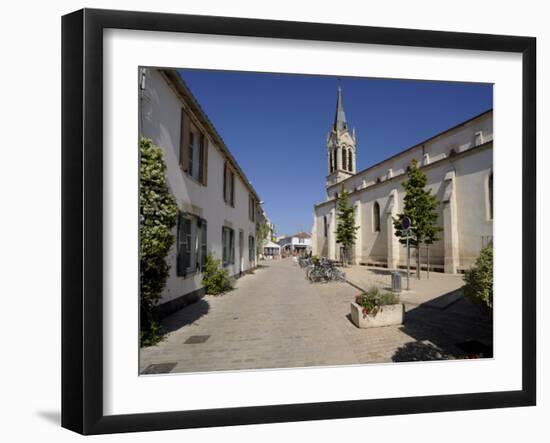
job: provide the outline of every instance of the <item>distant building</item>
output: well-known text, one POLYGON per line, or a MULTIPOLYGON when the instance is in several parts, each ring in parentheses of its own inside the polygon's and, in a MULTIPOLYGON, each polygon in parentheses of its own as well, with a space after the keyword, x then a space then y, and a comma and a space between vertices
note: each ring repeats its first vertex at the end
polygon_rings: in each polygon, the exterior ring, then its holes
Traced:
POLYGON ((278 243, 281 247, 283 254, 288 255, 299 255, 311 252, 311 235, 306 232, 300 232, 290 236, 286 236, 278 239, 278 243))
POLYGON ((387 267, 393 269, 404 266, 406 262, 406 251, 394 234, 392 218, 402 211, 404 192, 401 183, 406 180, 406 171, 412 160, 416 159, 422 171, 428 176, 428 186, 440 201, 438 223, 443 229, 439 241, 430 246, 430 267, 449 273, 461 272, 473 264, 483 246, 492 240, 493 232, 493 111, 489 110, 442 132, 387 159, 357 172, 356 157, 357 142, 354 130, 350 131, 343 108, 342 93, 339 88, 334 122, 327 138, 327 157, 326 200, 314 205, 314 222, 312 232, 313 254, 340 260, 342 249, 335 239, 335 231, 337 224, 337 199, 343 185, 350 194, 350 202, 355 208, 357 230, 357 241, 350 252, 353 262, 387 267))
POLYGON ((263 251, 263 258, 270 259, 279 259, 281 256, 281 247, 276 243, 270 240, 268 240, 264 242, 263 251))
POLYGON ((261 218, 259 219, 259 223, 263 223, 267 225, 267 235, 263 242, 261 246, 260 253, 262 259, 276 259, 280 258, 280 246, 272 240, 274 240, 275 227, 266 214, 262 209, 261 218))
POLYGON ((144 68, 141 73, 140 94, 140 135, 151 139, 158 146, 162 148, 167 166, 166 174, 169 187, 176 198, 180 213, 177 225, 174 229, 176 242, 167 259, 170 266, 170 273, 158 308, 162 314, 170 313, 201 296, 204 292, 202 281, 202 271, 207 253, 212 253, 232 276, 238 276, 243 272, 256 266, 256 224, 263 211, 259 204, 260 198, 235 159, 189 89, 175 70, 144 68))

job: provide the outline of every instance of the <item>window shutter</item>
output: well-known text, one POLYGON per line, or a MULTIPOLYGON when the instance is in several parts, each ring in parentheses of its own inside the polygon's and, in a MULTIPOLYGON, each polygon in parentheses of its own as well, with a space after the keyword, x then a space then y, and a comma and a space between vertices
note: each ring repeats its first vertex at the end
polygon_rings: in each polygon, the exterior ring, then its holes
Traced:
POLYGON ((199 139, 199 157, 198 162, 199 160, 198 171, 198 179, 199 183, 204 184, 204 136, 201 132, 199 139))
POLYGON ((201 133, 200 142, 200 151, 199 155, 200 159, 200 164, 199 181, 205 186, 207 185, 207 181, 208 159, 208 139, 201 133))
POLYGON ((223 182, 223 198, 226 203, 227 201, 227 165, 228 164, 224 163, 223 182))
POLYGON ((231 180, 230 187, 231 192, 230 196, 231 206, 235 207, 235 188, 234 190, 235 183, 235 179, 234 181, 235 176, 233 172, 231 172, 230 179, 231 180))
POLYGON ((200 249, 200 267, 201 271, 204 269, 206 261, 207 251, 207 221, 203 219, 201 219, 201 226, 200 249))
POLYGON ((231 230, 230 233, 230 246, 231 262, 232 264, 235 263, 235 239, 234 230, 231 230))
POLYGON ((180 149, 180 166, 184 172, 188 172, 189 166, 189 152, 188 145, 190 137, 190 130, 189 119, 184 109, 182 107, 181 112, 180 149))
POLYGON ((222 227, 222 245, 223 249, 222 254, 223 264, 226 265, 229 261, 229 243, 228 230, 226 227, 222 227))

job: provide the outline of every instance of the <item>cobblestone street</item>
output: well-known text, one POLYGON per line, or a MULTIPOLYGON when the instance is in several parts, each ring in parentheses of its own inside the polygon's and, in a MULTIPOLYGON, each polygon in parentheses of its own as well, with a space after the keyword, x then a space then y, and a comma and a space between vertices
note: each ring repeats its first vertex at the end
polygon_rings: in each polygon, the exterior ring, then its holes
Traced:
POLYGON ((473 307, 461 299, 442 309, 406 303, 405 325, 359 330, 349 319, 349 304, 360 291, 346 283, 311 284, 304 278, 304 271, 288 259, 265 262, 252 274, 239 279, 234 290, 222 296, 208 296, 165 319, 164 326, 169 332, 165 340, 155 346, 140 350, 140 370, 144 373, 184 372, 339 365, 465 357, 469 354, 455 345, 473 340, 492 345, 492 326, 473 307))

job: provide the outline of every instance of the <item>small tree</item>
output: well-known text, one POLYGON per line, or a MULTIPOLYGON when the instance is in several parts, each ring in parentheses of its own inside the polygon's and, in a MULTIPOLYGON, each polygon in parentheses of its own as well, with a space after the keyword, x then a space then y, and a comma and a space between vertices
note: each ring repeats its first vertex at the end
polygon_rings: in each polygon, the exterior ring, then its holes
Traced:
POLYGON ((411 236, 409 239, 409 244, 416 249, 416 266, 417 278, 420 278, 420 245, 424 243, 429 245, 438 240, 438 234, 442 229, 437 226, 438 213, 436 211, 439 204, 436 196, 432 193, 431 189, 425 189, 427 182, 427 176, 419 169, 416 159, 413 159, 411 166, 407 169, 407 180, 402 183, 405 192, 403 213, 398 214, 393 220, 395 232, 395 236, 400 237, 400 243, 406 244, 406 240, 405 235, 402 231, 402 222, 404 217, 409 217, 411 221, 411 236))
POLYGON ((166 261, 166 257, 174 241, 172 230, 177 220, 178 210, 175 199, 168 188, 165 177, 166 168, 162 150, 153 144, 150 139, 140 138, 140 225, 139 229, 140 241, 140 341, 142 346, 154 344, 161 339, 161 330, 156 311, 156 305, 160 298, 168 275, 169 267, 166 261))
POLYGON ((263 221, 257 223, 256 232, 256 241, 257 253, 258 255, 263 254, 263 249, 269 239, 271 239, 271 230, 267 222, 263 221))
POLYGON ((491 242, 481 250, 479 256, 476 260, 475 265, 466 271, 463 278, 465 283, 464 292, 465 297, 470 300, 480 304, 490 311, 492 311, 493 305, 493 246, 491 242))
POLYGON ((348 261, 348 249, 355 244, 356 236, 356 232, 359 227, 355 225, 354 207, 349 204, 349 194, 342 184, 340 195, 338 199, 337 225, 335 233, 336 235, 336 242, 340 244, 344 247, 343 261, 343 265, 347 267, 348 261))

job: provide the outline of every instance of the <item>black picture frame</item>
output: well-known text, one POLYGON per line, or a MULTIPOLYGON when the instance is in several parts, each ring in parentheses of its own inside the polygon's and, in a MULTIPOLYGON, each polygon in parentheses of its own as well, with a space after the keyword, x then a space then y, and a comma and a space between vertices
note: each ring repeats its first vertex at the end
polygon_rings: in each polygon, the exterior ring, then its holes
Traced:
POLYGON ((62 426, 82 434, 94 434, 328 419, 525 406, 536 405, 536 62, 536 38, 525 37, 310 23, 158 13, 83 9, 64 16, 62 20, 62 426), (267 405, 263 406, 106 416, 103 412, 103 318, 102 280, 103 252, 103 147, 102 101, 103 87, 103 31, 107 28, 324 41, 507 52, 522 54, 523 79, 522 126, 522 193, 523 197, 522 268, 522 390, 510 391, 296 404, 267 405))

